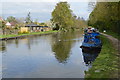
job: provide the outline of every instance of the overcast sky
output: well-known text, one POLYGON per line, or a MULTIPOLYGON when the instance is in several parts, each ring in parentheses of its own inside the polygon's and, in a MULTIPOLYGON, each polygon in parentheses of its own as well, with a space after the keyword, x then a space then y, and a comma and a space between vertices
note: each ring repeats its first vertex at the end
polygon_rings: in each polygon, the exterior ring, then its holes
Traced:
MULTIPOLYGON (((54 10, 56 3, 57 3, 62 0, 39 0, 40 1, 36 0, 29 0, 29 3, 28 0, 3 0, 2 2, 2 6, 0 4, 0 7, 2 7, 2 13, 2 17, 5 18, 9 16, 13 16, 18 18, 22 17, 26 17, 29 11, 31 12, 31 16, 33 20, 37 19, 40 23, 41 22, 47 21, 51 19, 51 12, 54 10)), ((80 17, 83 17, 84 19, 88 19, 88 17, 90 13, 91 12, 87 10, 89 9, 88 7, 88 0, 84 0, 84 2, 79 0, 80 1, 75 0, 75 1, 72 0, 68 0, 68 4, 69 3, 72 10, 74 14, 75 14, 80 17)))

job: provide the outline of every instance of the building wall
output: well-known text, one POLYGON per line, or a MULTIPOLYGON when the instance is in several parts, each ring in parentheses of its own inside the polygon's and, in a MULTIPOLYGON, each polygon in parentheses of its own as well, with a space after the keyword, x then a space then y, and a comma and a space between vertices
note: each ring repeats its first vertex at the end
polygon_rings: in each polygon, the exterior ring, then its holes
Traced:
POLYGON ((50 31, 52 29, 49 27, 21 27, 20 31, 23 32, 29 31, 32 32, 39 32, 46 31, 50 31))
POLYGON ((46 27, 42 29, 44 29, 44 31, 50 31, 52 29, 50 27, 46 27))

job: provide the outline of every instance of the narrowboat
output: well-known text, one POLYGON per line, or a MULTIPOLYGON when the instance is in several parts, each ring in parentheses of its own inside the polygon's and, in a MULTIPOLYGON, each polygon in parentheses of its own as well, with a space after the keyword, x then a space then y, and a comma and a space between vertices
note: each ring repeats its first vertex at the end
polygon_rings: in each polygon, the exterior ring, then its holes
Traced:
POLYGON ((89 29, 86 31, 85 29, 84 40, 85 41, 83 41, 81 46, 79 47, 81 48, 84 49, 82 48, 87 49, 101 49, 102 45, 102 43, 100 39, 100 33, 95 31, 95 29, 89 29))

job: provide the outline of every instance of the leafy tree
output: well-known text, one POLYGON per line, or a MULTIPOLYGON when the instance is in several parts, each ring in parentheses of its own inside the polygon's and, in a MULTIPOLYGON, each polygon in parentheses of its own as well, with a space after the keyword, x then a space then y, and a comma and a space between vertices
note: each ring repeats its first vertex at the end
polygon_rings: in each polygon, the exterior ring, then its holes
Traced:
POLYGON ((7 17, 7 21, 10 22, 16 22, 16 18, 12 16, 8 16, 10 17, 7 17))
POLYGON ((108 30, 115 32, 120 33, 119 30, 120 32, 119 24, 120 26, 120 18, 118 16, 120 12, 119 8, 120 10, 120 2, 97 2, 97 3, 94 9, 91 13, 89 17, 89 19, 88 24, 98 28, 101 30, 105 29, 108 30))
POLYGON ((2 32, 4 36, 5 32, 5 22, 4 21, 0 21, 0 28, 1 28, 3 32, 2 32))
POLYGON ((55 7, 55 8, 52 13, 52 19, 51 20, 53 23, 54 24, 57 26, 52 29, 57 30, 65 30, 63 31, 72 30, 79 29, 83 27, 87 26, 86 23, 86 21, 82 18, 79 17, 74 14, 73 13, 71 9, 70 8, 69 4, 66 2, 61 2, 57 3, 57 5, 55 7))
POLYGON ((40 25, 39 24, 38 20, 37 18, 34 22, 34 24, 40 25))
POLYGON ((47 24, 45 23, 40 23, 41 26, 47 26, 47 24))
POLYGON ((17 23, 22 24, 24 24, 25 19, 22 17, 20 18, 18 18, 16 19, 17 23))
POLYGON ((45 25, 45 23, 40 23, 41 25, 45 25))
POLYGON ((74 29, 72 30, 76 29, 80 29, 87 26, 87 24, 83 17, 81 17, 81 18, 74 15, 73 18, 74 23, 72 28, 74 29))
POLYGON ((61 2, 57 3, 57 5, 55 7, 55 8, 52 13, 52 21, 56 24, 57 24, 58 27, 59 25, 59 29, 62 30, 67 30, 71 29, 71 28, 73 24, 72 11, 70 8, 69 4, 66 2, 61 2))

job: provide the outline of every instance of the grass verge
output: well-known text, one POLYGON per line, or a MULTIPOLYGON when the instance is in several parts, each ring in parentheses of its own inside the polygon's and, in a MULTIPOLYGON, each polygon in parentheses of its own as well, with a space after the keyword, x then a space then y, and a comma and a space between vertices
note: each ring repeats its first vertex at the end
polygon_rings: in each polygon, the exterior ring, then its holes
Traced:
POLYGON ((118 74, 119 66, 118 67, 119 63, 119 58, 118 60, 119 56, 118 51, 115 50, 112 44, 109 39, 108 40, 105 36, 101 35, 101 39, 103 43, 102 49, 99 55, 94 62, 92 68, 89 69, 89 71, 85 72, 86 76, 85 74, 85 79, 88 80, 88 79, 95 80, 97 79, 95 78, 109 78, 107 79, 112 78, 118 78, 118 74))
POLYGON ((0 38, 6 38, 15 37, 28 35, 32 35, 43 34, 50 33, 59 32, 57 31, 47 31, 45 32, 35 32, 23 34, 17 34, 19 35, 15 34, 5 35, 0 35, 0 38))

